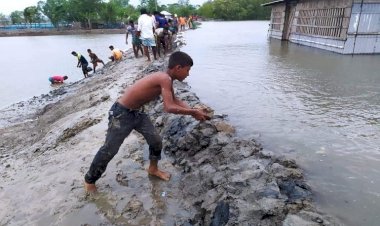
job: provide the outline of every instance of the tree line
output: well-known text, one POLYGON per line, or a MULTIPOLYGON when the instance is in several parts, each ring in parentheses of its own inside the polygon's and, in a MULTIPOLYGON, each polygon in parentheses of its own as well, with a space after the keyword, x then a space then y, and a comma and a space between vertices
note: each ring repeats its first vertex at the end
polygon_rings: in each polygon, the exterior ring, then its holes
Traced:
POLYGON ((102 0, 47 0, 45 1, 39 1, 36 6, 30 6, 21 11, 14 11, 9 15, 9 19, 3 14, 0 13, 0 23, 22 24, 25 23, 38 23, 50 21, 54 27, 59 28, 73 22, 80 22, 82 27, 91 29, 94 23, 102 24, 108 27, 115 24, 122 23, 126 23, 129 19, 137 20, 141 8, 147 8, 149 12, 166 10, 171 13, 181 16, 197 15, 206 19, 227 20, 266 20, 270 18, 270 8, 260 6, 269 0, 210 0, 200 5, 192 5, 189 0, 179 0, 175 4, 160 5, 158 0, 140 0, 140 4, 136 7, 129 4, 129 0, 110 0, 106 2, 102 0))

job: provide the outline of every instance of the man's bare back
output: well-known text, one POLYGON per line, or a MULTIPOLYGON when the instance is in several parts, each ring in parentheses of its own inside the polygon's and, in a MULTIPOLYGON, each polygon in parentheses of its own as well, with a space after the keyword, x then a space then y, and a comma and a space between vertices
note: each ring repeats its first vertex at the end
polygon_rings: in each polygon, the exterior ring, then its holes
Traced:
POLYGON ((162 89, 168 89, 172 91, 172 84, 173 82, 171 77, 167 73, 163 72, 157 72, 149 75, 139 80, 131 86, 126 88, 124 95, 119 98, 118 102, 124 106, 131 109, 138 109, 147 103, 153 100, 158 97, 161 93, 162 89))

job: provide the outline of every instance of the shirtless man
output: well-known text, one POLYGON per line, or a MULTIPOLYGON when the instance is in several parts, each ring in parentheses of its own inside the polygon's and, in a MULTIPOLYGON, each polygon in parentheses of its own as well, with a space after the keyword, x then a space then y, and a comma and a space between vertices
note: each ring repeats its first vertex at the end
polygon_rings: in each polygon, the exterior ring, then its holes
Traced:
POLYGON ((105 65, 103 61, 100 59, 98 57, 95 53, 93 53, 91 49, 87 49, 87 51, 90 57, 91 61, 91 62, 93 65, 94 74, 96 72, 96 68, 98 64, 97 64, 98 62, 103 64, 103 66, 105 65))
POLYGON ((193 62, 190 56, 183 52, 178 52, 173 53, 170 57, 167 72, 158 72, 150 74, 139 80, 134 84, 126 89, 124 93, 111 108, 109 112, 109 125, 104 145, 98 151, 93 160, 89 170, 85 176, 85 191, 92 193, 96 191, 95 183, 105 171, 110 160, 115 156, 124 140, 130 133, 133 129, 142 134, 149 145, 149 154, 150 164, 147 170, 150 175, 154 175, 166 181, 170 179, 170 174, 159 169, 158 162, 161 158, 162 140, 154 127, 147 114, 140 110, 145 104, 155 99, 160 95, 162 96, 164 105, 164 110, 170 113, 186 115, 190 115, 196 119, 202 121, 210 119, 206 110, 192 108, 184 102, 175 97, 173 87, 173 80, 183 81, 188 75, 193 62))

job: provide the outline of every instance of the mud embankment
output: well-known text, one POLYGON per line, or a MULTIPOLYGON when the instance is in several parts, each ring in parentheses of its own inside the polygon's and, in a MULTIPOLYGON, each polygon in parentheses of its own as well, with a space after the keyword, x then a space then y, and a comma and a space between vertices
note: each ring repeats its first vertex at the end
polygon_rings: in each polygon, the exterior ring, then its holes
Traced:
MULTIPOLYGON (((234 127, 228 123, 227 116, 215 111, 210 121, 199 122, 188 116, 174 115, 163 112, 163 105, 160 99, 151 103, 146 108, 164 140, 164 155, 160 163, 161 167, 173 175, 168 183, 148 176, 145 170, 148 163, 148 148, 146 143, 138 133, 132 133, 125 141, 116 156, 109 164, 106 172, 98 182, 99 193, 93 196, 86 196, 83 187, 83 177, 98 149, 103 143, 107 126, 107 114, 110 107, 124 89, 146 73, 165 69, 167 57, 150 64, 143 58, 134 59, 129 51, 127 59, 115 64, 111 63, 91 77, 62 87, 50 93, 9 107, 0 111, 0 164, 0 225, 206 225, 341 225, 338 221, 318 212, 313 203, 311 190, 305 182, 301 171, 293 160, 277 156, 265 150, 254 140, 243 140, 236 136, 234 127)), ((178 97, 193 106, 202 104, 186 83, 175 82, 175 92, 178 97)))

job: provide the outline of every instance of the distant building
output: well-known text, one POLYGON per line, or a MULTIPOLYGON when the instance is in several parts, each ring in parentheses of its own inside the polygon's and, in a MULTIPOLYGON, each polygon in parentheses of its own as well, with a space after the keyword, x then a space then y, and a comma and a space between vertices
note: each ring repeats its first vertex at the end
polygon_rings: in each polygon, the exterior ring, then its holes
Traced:
POLYGON ((273 7, 272 8, 269 32, 270 37, 289 41, 295 43, 327 50, 343 54, 375 54, 380 53, 380 0, 278 0, 261 5, 273 7))

